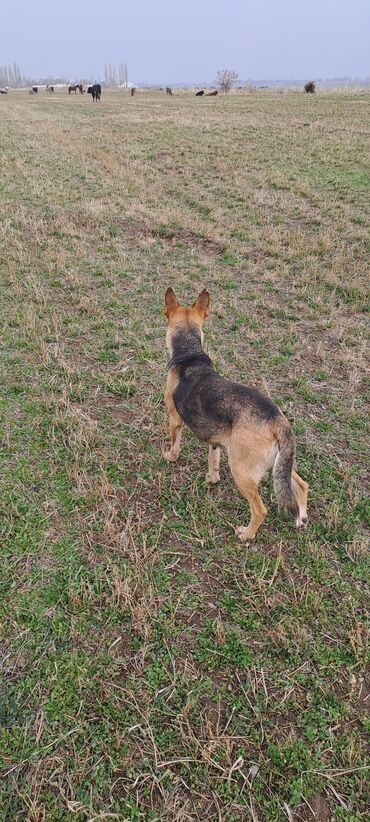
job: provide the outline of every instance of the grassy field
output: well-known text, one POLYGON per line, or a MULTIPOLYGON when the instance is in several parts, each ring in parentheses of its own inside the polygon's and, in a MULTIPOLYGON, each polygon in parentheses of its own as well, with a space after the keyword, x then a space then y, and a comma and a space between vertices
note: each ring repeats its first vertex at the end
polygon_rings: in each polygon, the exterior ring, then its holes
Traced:
POLYGON ((366 738, 369 680, 366 676, 367 552, 365 326, 369 191, 368 150, 369 94, 256 93, 197 100, 192 94, 107 94, 97 106, 88 98, 14 92, 0 99, 1 319, 0 441, 1 639, 0 820, 50 822, 110 820, 303 822, 333 820, 353 822, 366 819, 366 738), (168 465, 161 456, 169 441, 162 394, 166 376, 163 294, 170 284, 185 302, 206 285, 211 292, 212 312, 205 330, 208 349, 222 374, 259 386, 281 404, 297 434, 299 473, 310 482, 309 527, 300 535, 272 498, 270 478, 261 490, 270 512, 253 545, 241 546, 233 528, 248 521, 247 503, 238 495, 223 458, 221 484, 210 491, 205 481, 207 450, 187 434, 178 464, 168 465))

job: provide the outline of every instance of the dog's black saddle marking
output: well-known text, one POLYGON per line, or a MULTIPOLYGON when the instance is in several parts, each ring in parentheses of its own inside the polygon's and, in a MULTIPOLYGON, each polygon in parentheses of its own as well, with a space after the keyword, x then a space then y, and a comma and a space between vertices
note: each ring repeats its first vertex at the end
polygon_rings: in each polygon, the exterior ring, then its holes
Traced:
POLYGON ((168 370, 172 367, 179 367, 179 375, 181 379, 186 378, 186 371, 191 368, 203 366, 204 367, 213 369, 212 359, 203 351, 202 352, 189 354, 181 353, 174 354, 168 362, 168 370))

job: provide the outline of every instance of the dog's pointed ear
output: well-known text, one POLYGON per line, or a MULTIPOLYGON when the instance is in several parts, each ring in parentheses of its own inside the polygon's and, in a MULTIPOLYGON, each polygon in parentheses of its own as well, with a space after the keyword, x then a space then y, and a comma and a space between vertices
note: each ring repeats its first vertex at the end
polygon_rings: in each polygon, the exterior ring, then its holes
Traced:
POLYGON ((168 319, 170 314, 177 310, 179 306, 176 295, 172 287, 169 287, 165 293, 164 308, 164 312, 168 319))
POLYGON ((204 319, 209 316, 210 298, 209 292, 204 288, 201 293, 198 295, 197 299, 193 305, 193 306, 199 313, 204 319))

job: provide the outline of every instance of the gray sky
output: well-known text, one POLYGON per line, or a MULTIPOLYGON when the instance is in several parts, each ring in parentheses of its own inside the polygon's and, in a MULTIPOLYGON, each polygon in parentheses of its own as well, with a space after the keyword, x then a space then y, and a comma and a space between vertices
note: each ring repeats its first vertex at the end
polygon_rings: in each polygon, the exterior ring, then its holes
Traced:
POLYGON ((225 67, 237 69, 243 79, 281 78, 308 78, 370 75, 370 0, 41 0, 5 0, 1 14, 0 33, 0 64, 16 60, 22 72, 32 76, 65 75, 71 79, 87 76, 94 80, 104 76, 104 63, 128 62, 130 80, 167 83, 214 80, 218 68, 225 67))

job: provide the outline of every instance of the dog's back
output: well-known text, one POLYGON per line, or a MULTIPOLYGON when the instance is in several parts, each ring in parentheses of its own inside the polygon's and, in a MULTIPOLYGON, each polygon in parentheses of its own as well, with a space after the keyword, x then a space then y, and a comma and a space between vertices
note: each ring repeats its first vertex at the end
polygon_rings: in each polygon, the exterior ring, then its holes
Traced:
POLYGON ((204 359, 189 358, 188 362, 184 362, 178 369, 179 383, 173 395, 174 403, 178 412, 186 425, 204 442, 226 442, 243 415, 249 415, 253 424, 259 425, 265 422, 270 422, 282 415, 279 409, 269 398, 260 393, 257 389, 233 382, 225 379, 216 373, 208 357, 204 354, 204 359))

